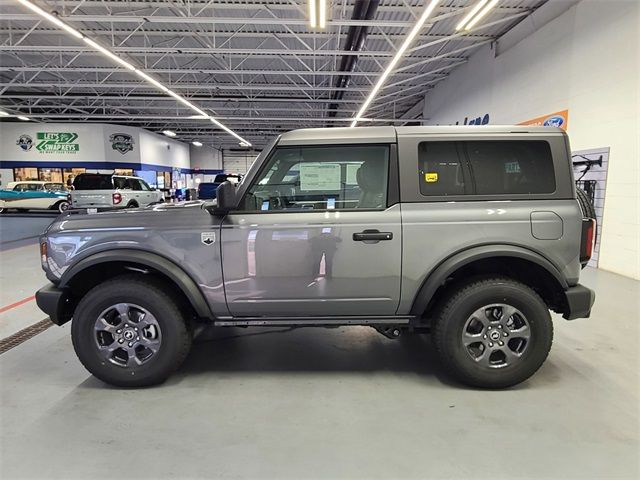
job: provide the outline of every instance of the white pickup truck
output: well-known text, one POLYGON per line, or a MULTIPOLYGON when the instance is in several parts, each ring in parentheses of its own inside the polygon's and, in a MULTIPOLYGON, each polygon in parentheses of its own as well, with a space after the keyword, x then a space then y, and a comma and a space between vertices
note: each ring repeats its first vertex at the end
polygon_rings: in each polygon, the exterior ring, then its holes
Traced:
POLYGON ((73 182, 74 188, 69 195, 70 209, 86 209, 90 211, 107 210, 119 208, 132 208, 143 207, 163 201, 163 195, 161 191, 152 188, 142 179, 138 177, 107 174, 84 173, 77 176, 73 182))

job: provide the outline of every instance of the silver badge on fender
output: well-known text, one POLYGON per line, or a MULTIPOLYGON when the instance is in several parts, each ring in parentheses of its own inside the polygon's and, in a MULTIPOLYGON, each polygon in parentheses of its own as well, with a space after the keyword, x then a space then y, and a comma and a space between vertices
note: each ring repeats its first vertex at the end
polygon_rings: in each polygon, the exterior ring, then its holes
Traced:
POLYGON ((215 241, 215 232, 202 232, 201 235, 201 242, 206 245, 211 245, 216 242, 215 241))

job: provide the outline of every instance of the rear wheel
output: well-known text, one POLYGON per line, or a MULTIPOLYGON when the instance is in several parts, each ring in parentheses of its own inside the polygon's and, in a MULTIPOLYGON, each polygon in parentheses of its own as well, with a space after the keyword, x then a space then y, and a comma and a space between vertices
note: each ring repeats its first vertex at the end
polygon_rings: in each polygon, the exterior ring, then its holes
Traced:
POLYGON ((553 340, 553 327, 548 309, 543 300, 528 286, 507 278, 497 277, 474 281, 460 288, 443 303, 436 314, 433 337, 438 355, 444 367, 458 380, 470 386, 486 388, 504 388, 520 383, 535 373, 547 358, 553 340))
POLYGON ((59 213, 62 213, 69 209, 69 203, 66 201, 60 201, 55 205, 55 209, 58 210, 59 213))
POLYGON ((168 290, 159 282, 137 275, 118 277, 97 286, 88 292, 78 305, 74 314, 71 331, 74 348, 80 360, 90 373, 105 382, 116 386, 135 387, 149 386, 163 382, 179 367, 190 349, 191 335, 182 312, 168 290))

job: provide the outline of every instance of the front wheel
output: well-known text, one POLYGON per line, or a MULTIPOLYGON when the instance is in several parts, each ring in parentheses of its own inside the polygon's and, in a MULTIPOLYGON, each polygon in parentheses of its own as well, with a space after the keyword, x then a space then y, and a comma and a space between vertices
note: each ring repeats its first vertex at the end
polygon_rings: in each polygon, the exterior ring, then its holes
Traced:
POLYGON ((534 374, 547 358, 553 339, 553 327, 548 308, 538 294, 526 285, 508 278, 497 277, 478 280, 464 285, 443 302, 436 314, 433 337, 437 353, 444 367, 457 379, 467 385, 484 388, 504 388, 520 383, 534 374))
POLYGON ((163 382, 179 367, 190 349, 191 335, 183 315, 169 291, 159 281, 139 275, 125 275, 108 281, 95 287, 84 296, 74 313, 71 330, 73 345, 77 355, 87 370, 102 381, 116 386, 133 387, 149 386, 163 382))

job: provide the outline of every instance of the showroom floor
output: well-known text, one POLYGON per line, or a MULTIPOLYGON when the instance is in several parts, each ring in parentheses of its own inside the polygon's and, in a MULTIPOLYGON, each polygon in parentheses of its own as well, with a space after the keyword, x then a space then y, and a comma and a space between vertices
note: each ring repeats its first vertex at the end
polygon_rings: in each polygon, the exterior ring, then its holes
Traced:
MULTIPOLYGON (((230 329, 207 333, 198 340, 184 366, 162 387, 138 390, 111 389, 89 375, 77 361, 69 338, 69 325, 50 328, 1 355, 0 478, 114 478, 202 478, 211 476, 241 478, 567 478, 638 478, 639 395, 638 318, 640 283, 607 272, 587 269, 582 281, 597 291, 598 299, 591 319, 568 322, 557 318, 555 343, 548 361, 530 381, 507 391, 476 391, 450 383, 436 364, 427 336, 389 340, 365 327, 285 331, 230 329)), ((39 270, 36 244, 5 249, 0 254, 3 307, 33 294, 45 281, 39 270)), ((32 300, 0 313, 0 325, 27 326, 44 319, 32 300)))

